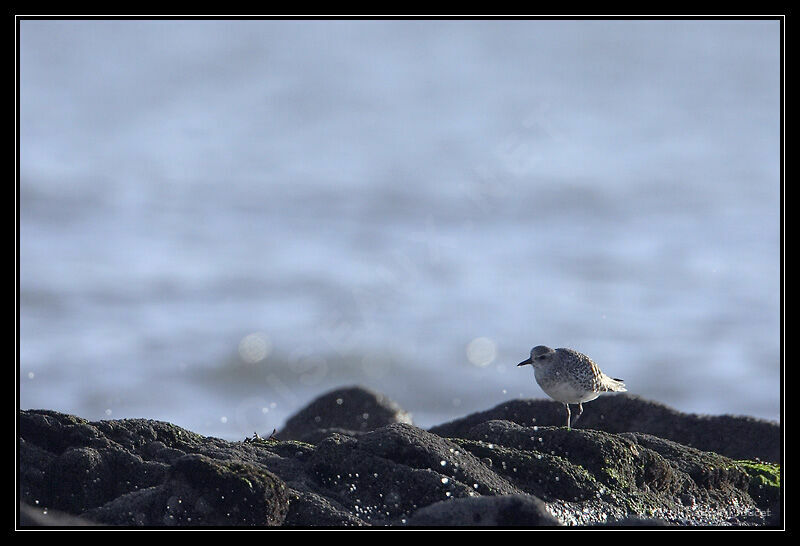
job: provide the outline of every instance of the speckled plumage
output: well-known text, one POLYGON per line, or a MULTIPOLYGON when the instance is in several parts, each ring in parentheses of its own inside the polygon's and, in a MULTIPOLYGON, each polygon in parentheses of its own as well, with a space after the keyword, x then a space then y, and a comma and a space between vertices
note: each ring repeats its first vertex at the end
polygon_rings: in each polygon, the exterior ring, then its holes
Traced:
POLYGON ((567 412, 567 427, 570 428, 571 415, 569 404, 579 404, 579 409, 575 422, 583 412, 582 403, 596 399, 602 392, 623 392, 627 390, 622 380, 610 377, 601 371, 591 358, 577 351, 566 348, 551 349, 545 346, 536 346, 531 350, 530 358, 518 364, 518 366, 530 364, 534 367, 536 381, 548 396, 565 404, 567 412))

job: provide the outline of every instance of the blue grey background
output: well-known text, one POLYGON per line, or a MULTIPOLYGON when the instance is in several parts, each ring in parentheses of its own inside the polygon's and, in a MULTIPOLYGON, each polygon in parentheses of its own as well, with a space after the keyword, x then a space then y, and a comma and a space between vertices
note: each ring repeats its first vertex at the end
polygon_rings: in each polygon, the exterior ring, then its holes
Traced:
POLYGON ((280 428, 288 416, 329 388, 357 383, 385 393, 410 412, 416 425, 429 426, 518 397, 544 397, 528 368, 515 368, 534 344, 574 348, 590 355, 608 374, 626 379, 630 392, 691 412, 780 418, 780 22, 723 20, 473 21, 72 21, 22 20, 20 24, 19 343, 20 407, 57 409, 90 419, 141 417, 167 420, 204 434, 235 439, 280 428))

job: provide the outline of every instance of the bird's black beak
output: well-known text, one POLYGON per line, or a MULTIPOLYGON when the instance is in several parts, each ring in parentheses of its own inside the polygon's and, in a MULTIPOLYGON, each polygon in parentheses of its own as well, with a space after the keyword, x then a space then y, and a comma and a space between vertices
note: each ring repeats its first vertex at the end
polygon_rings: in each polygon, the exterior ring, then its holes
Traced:
POLYGON ((518 367, 521 366, 529 364, 532 364, 532 362, 531 358, 528 358, 528 359, 521 362, 517 365, 518 367))

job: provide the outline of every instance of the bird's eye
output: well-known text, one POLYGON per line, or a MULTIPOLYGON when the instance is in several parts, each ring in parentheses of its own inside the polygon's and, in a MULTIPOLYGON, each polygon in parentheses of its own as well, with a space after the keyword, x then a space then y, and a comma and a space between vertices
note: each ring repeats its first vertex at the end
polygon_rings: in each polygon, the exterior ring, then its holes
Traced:
POLYGON ((535 358, 535 359, 540 360, 544 359, 547 355, 540 355, 536 357, 535 358))

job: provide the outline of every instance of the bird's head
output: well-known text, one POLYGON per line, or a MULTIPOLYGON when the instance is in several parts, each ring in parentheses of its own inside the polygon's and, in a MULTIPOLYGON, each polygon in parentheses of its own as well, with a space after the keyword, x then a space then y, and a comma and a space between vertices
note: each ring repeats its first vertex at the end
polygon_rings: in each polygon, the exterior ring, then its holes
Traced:
POLYGON ((518 366, 521 366, 530 364, 536 367, 538 367, 544 364, 555 354, 555 350, 543 345, 540 345, 535 347, 531 350, 529 358, 519 363, 518 366))

